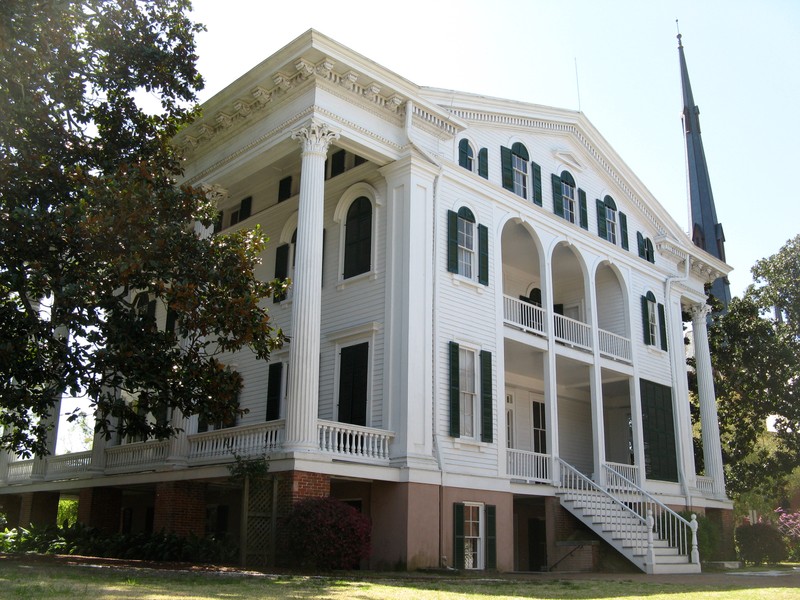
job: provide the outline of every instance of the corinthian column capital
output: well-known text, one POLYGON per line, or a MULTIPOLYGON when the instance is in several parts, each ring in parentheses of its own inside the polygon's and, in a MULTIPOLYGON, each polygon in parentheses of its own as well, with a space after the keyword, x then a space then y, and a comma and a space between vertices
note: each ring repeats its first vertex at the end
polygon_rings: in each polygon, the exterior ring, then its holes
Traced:
POLYGON ((291 137, 300 143, 304 153, 312 153, 325 155, 331 143, 339 138, 339 131, 334 129, 325 123, 314 119, 292 132, 291 137))
POLYGON ((690 313, 694 322, 705 321, 712 308, 711 306, 705 303, 699 303, 691 306, 690 313))

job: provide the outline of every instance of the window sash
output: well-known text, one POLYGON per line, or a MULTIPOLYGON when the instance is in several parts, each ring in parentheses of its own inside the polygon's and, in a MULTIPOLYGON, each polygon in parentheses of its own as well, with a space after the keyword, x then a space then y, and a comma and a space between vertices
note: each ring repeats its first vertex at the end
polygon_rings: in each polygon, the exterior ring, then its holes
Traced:
POLYGON ((464 569, 483 569, 483 521, 481 518, 482 506, 475 504, 464 504, 464 569))
POLYGON ((575 201, 575 188, 562 180, 562 192, 563 214, 564 218, 574 224, 576 220, 575 201))
POLYGON ((527 171, 528 167, 527 162, 520 157, 512 153, 512 167, 514 183, 514 193, 524 198, 527 198, 527 171))
POLYGON ((612 243, 616 244, 616 211, 610 208, 611 207, 606 207, 606 228, 607 240, 612 243))
POLYGON ((469 278, 473 278, 474 252, 475 241, 474 238, 474 224, 460 217, 459 216, 457 225, 458 267, 458 273, 463 276, 469 278))
POLYGON ((649 338, 654 346, 659 338, 658 331, 658 326, 656 310, 656 303, 648 299, 647 304, 648 312, 649 338))
POLYGON ((475 437, 475 424, 477 391, 476 380, 476 354, 473 350, 465 348, 459 348, 459 367, 460 433, 463 437, 475 437))

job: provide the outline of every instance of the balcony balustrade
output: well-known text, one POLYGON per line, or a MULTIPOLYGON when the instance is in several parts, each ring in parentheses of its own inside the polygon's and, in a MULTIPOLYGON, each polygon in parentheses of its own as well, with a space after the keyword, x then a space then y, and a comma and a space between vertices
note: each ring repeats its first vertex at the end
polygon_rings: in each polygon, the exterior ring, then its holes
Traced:
POLYGON ((570 345, 591 352, 592 348, 591 327, 587 324, 572 318, 558 314, 554 314, 554 334, 556 341, 570 345))
POLYGON ((330 421, 318 420, 319 448, 321 452, 333 455, 338 458, 372 462, 389 462, 389 445, 395 434, 388 431, 330 421))
POLYGON ((504 295, 504 321, 509 324, 520 328, 525 331, 543 336, 546 335, 546 313, 542 308, 533 304, 516 299, 510 296, 504 295))
POLYGON ((508 476, 536 483, 550 483, 552 470, 552 455, 521 450, 511 449, 507 449, 506 453, 507 459, 507 472, 508 476))

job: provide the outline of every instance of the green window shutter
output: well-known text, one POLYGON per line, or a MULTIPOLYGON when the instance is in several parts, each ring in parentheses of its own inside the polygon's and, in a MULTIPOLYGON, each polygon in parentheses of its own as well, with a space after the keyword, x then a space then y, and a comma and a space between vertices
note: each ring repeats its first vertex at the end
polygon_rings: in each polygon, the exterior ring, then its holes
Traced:
POLYGON ((536 162, 531 162, 533 197, 533 203, 541 207, 543 203, 541 172, 541 168, 536 162))
POLYGON ((514 181, 512 163, 512 154, 511 149, 505 147, 501 147, 501 158, 502 180, 502 187, 513 192, 514 190, 514 181))
POLYGON ((488 232, 488 228, 483 225, 478 225, 478 247, 479 251, 478 256, 479 261, 478 278, 479 283, 485 285, 489 285, 489 255, 488 232))
POLYGON ((447 259, 447 269, 449 272, 456 273, 458 272, 458 214, 453 211, 448 211, 448 225, 447 240, 448 244, 447 259))
POLYGON ((490 352, 481 350, 480 355, 481 385, 481 441, 490 443, 493 442, 493 408, 492 385, 492 356, 490 352))
POLYGON ((578 188, 579 210, 579 223, 581 228, 588 230, 588 212, 586 194, 584 190, 578 188))
POLYGON ((644 341, 645 345, 652 345, 656 342, 651 339, 650 333, 649 310, 648 300, 646 296, 641 297, 642 318, 644 341))
POLYGON ((561 190, 561 178, 555 174, 551 175, 553 198, 553 209, 555 214, 560 217, 564 218, 562 197, 561 190))
MULTIPOLYGON (((276 279, 286 279, 288 272, 289 248, 290 248, 289 244, 284 244, 276 247, 275 276, 276 279)), ((273 302, 276 303, 280 302, 285 298, 285 294, 273 294, 273 302)))
POLYGON ((488 180, 488 150, 485 148, 481 148, 478 153, 478 175, 488 180))
POLYGON ((469 151, 470 149, 468 140, 465 138, 459 141, 459 159, 458 157, 459 165, 463 168, 469 168, 469 151))
POLYGON ((453 565, 455 569, 464 569, 465 565, 464 514, 464 505, 461 503, 453 503, 453 530, 454 534, 453 549, 453 565))
POLYGON ((497 569, 496 549, 497 545, 496 534, 496 506, 492 505, 485 505, 486 519, 486 558, 485 565, 486 569, 497 569))
POLYGON ((343 280, 359 274, 368 272, 371 268, 372 224, 372 205, 368 198, 361 196, 352 203, 347 212, 345 230, 343 280))
POLYGON ((620 237, 621 247, 625 250, 629 249, 628 235, 627 222, 627 218, 625 214, 621 212, 618 212, 619 221, 620 225, 620 237))
POLYGON ((292 193, 292 176, 287 176, 279 181, 278 198, 278 202, 281 202, 291 197, 292 193))
POLYGON ((283 363, 273 363, 269 365, 268 374, 267 396, 266 415, 266 421, 270 421, 279 419, 280 407, 280 397, 283 367, 283 363))
POLYGON ((450 429, 450 435, 453 437, 460 437, 460 400, 459 355, 459 345, 455 342, 450 341, 449 344, 449 365, 450 369, 449 378, 450 429))
POLYGON ((661 349, 665 351, 668 350, 666 325, 665 308, 663 304, 659 303, 657 306, 658 312, 660 339, 661 349))
POLYGON ((607 239, 607 226, 605 216, 605 205, 603 201, 599 199, 596 199, 598 234, 602 239, 607 239))
POLYGON ((641 232, 637 232, 637 242, 638 254, 640 258, 646 258, 646 251, 645 240, 641 232))
POLYGON ((252 197, 247 197, 241 201, 239 213, 239 221, 242 221, 250 217, 251 213, 252 203, 252 197))

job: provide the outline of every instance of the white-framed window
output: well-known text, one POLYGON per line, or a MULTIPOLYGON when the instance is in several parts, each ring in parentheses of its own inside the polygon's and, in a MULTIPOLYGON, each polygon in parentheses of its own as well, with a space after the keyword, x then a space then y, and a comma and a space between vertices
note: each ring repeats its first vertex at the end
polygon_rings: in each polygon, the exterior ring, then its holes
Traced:
POLYGON ((487 443, 494 443, 494 406, 492 364, 492 353, 470 344, 465 345, 452 341, 448 343, 449 365, 449 400, 450 410, 449 423, 450 435, 455 438, 464 438, 487 443))
POLYGON ((512 164, 514 187, 514 193, 524 198, 527 198, 528 182, 528 167, 527 160, 515 153, 512 153, 512 164))
POLYGON ((483 508, 483 504, 475 503, 464 503, 464 569, 484 569, 484 519, 482 519, 483 508))
POLYGON ((374 187, 364 182, 360 182, 348 188, 341 197, 334 212, 334 221, 340 225, 340 242, 338 278, 340 288, 350 281, 376 277, 377 226, 378 210, 382 203, 381 197, 374 187))
POLYGON ((476 351, 470 348, 459 347, 459 386, 460 400, 459 404, 460 426, 461 437, 471 438, 475 437, 476 429, 477 381, 478 377, 477 370, 476 351))
POLYGON ((562 175, 561 187, 561 191, 563 211, 563 217, 571 223, 576 223, 576 213, 575 190, 574 181, 568 180, 562 175))
POLYGON ((605 207, 605 214, 606 224, 607 240, 613 244, 617 244, 617 211, 606 204, 605 207))
POLYGON ((660 347, 663 351, 668 351, 666 324, 666 314, 664 305, 657 302, 655 296, 652 291, 649 291, 641 297, 643 323, 644 343, 649 346, 660 347))
POLYGON ((488 229, 485 225, 477 223, 473 212, 465 206, 461 206, 457 211, 448 210, 448 238, 447 267, 449 272, 469 280, 477 280, 478 284, 489 285, 489 256, 488 229))
POLYGON ((458 262, 458 274, 469 279, 473 278, 475 258, 475 219, 471 212, 467 209, 462 208, 458 213, 457 230, 458 262))

